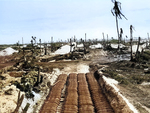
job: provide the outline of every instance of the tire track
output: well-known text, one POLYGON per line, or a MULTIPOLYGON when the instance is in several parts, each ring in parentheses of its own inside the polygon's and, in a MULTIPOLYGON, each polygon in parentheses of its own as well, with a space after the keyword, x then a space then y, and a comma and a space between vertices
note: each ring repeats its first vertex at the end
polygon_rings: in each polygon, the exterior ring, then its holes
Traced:
POLYGON ((74 74, 76 73, 72 73, 68 76, 65 74, 61 74, 58 78, 56 82, 52 88, 48 97, 40 111, 40 113, 115 113, 107 100, 107 99, 103 93, 101 88, 95 78, 93 74, 91 73, 83 74, 85 73, 74 74))
POLYGON ((103 93, 101 88, 98 83, 94 77, 94 75, 90 73, 87 73, 86 75, 89 86, 89 87, 92 97, 95 108, 96 113, 114 113, 114 112, 107 99, 103 93))
POLYGON ((65 101, 62 109, 62 113, 77 113, 78 111, 78 99, 77 86, 78 88, 77 79, 77 74, 73 73, 71 73, 68 78, 67 82, 69 83, 67 83, 66 96, 65 101))
POLYGON ((83 112, 88 113, 94 113, 94 109, 93 104, 90 93, 88 87, 88 85, 86 79, 85 74, 81 73, 79 74, 78 75, 78 92, 79 98, 78 99, 79 107, 78 105, 79 109, 79 113, 85 113, 83 112))
POLYGON ((55 113, 57 110, 57 108, 60 102, 62 89, 64 88, 64 84, 65 84, 67 79, 67 75, 66 74, 62 74, 58 77, 57 81, 52 88, 49 95, 47 99, 42 107, 42 110, 41 108, 40 113, 55 113))

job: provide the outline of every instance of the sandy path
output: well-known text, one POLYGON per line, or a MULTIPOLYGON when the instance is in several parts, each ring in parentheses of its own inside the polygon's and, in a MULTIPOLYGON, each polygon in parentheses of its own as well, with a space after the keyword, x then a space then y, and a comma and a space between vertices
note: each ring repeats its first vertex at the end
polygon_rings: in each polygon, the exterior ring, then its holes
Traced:
POLYGON ((72 64, 65 67, 62 71, 63 74, 78 73, 88 73, 89 72, 89 68, 88 64, 84 63, 78 63, 76 64, 72 64))

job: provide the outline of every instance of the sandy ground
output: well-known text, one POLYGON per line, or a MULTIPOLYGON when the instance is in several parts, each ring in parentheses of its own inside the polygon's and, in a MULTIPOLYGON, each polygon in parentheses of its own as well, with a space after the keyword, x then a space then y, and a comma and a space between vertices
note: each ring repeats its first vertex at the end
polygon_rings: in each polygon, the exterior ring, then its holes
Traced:
MULTIPOLYGON (((7 78, 5 81, 3 81, 4 86, 6 86, 0 93, 0 108, 1 112, 0 113, 9 113, 13 112, 16 107, 17 100, 19 91, 20 90, 16 88, 16 86, 10 84, 11 81, 19 80, 21 78, 18 78, 10 77, 9 74, 8 74, 3 75, 7 78), (13 90, 12 95, 5 95, 5 91, 11 88, 12 88, 13 90)), ((41 74, 45 74, 46 78, 47 81, 48 79, 51 83, 51 85, 53 85, 57 78, 60 74, 68 74, 72 72, 73 73, 88 73, 89 71, 89 66, 85 63, 78 63, 74 65, 73 64, 69 65, 62 70, 58 69, 59 68, 54 68, 52 73, 43 73, 41 74)), ((46 94, 42 93, 38 94, 34 92, 33 92, 35 96, 33 101, 33 99, 28 99, 24 98, 24 99, 19 112, 21 113, 21 109, 23 109, 27 103, 30 103, 30 106, 27 113, 32 113, 34 110, 34 106, 36 103, 40 103, 44 99, 46 99, 42 97, 46 94)))
POLYGON ((62 70, 63 75, 64 74, 77 73, 88 73, 89 72, 89 68, 88 64, 84 63, 76 63, 78 64, 73 65, 75 64, 69 65, 62 70))
MULTIPOLYGON (((9 82, 14 81, 20 81, 20 78, 16 78, 12 77, 8 74, 3 74, 4 77, 6 77, 6 80, 0 80, 0 84, 2 84, 4 88, 1 90, 0 91, 0 101, 1 99, 0 103, 0 107, 1 113, 10 113, 15 109, 17 101, 19 91, 20 90, 15 87, 17 86, 11 85, 11 83, 9 82), (12 89, 12 95, 6 95, 5 92, 6 91, 9 89, 12 89)), ((20 93, 23 94, 23 92, 20 93)))

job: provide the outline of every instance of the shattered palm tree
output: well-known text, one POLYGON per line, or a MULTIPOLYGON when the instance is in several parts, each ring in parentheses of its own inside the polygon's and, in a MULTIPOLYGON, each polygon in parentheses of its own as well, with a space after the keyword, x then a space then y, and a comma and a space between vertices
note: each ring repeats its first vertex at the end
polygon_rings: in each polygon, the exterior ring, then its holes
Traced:
POLYGON ((120 35, 119 37, 120 39, 119 38, 120 42, 122 42, 122 38, 123 30, 124 29, 120 28, 120 35))
POLYGON ((118 37, 118 51, 120 48, 119 44, 120 44, 119 38, 119 34, 118 23, 118 18, 121 19, 122 19, 122 15, 127 21, 127 18, 122 14, 121 9, 121 3, 115 0, 112 0, 112 1, 114 4, 114 6, 112 10, 111 11, 114 17, 115 15, 116 19, 116 24, 118 37))
POLYGON ((133 55, 132 50, 132 46, 133 36, 133 32, 134 28, 131 24, 130 26, 130 39, 131 51, 131 61, 133 61, 133 56, 132 53, 133 55))

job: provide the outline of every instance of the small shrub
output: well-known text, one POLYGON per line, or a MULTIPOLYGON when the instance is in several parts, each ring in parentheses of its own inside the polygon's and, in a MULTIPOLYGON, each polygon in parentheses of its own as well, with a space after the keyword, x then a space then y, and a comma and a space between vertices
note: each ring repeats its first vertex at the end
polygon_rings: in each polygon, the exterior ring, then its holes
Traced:
POLYGON ((140 56, 140 60, 144 60, 149 61, 150 57, 150 51, 144 51, 144 53, 140 56))
POLYGON ((129 81, 125 79, 122 79, 120 83, 121 84, 128 85, 129 83, 129 81))

